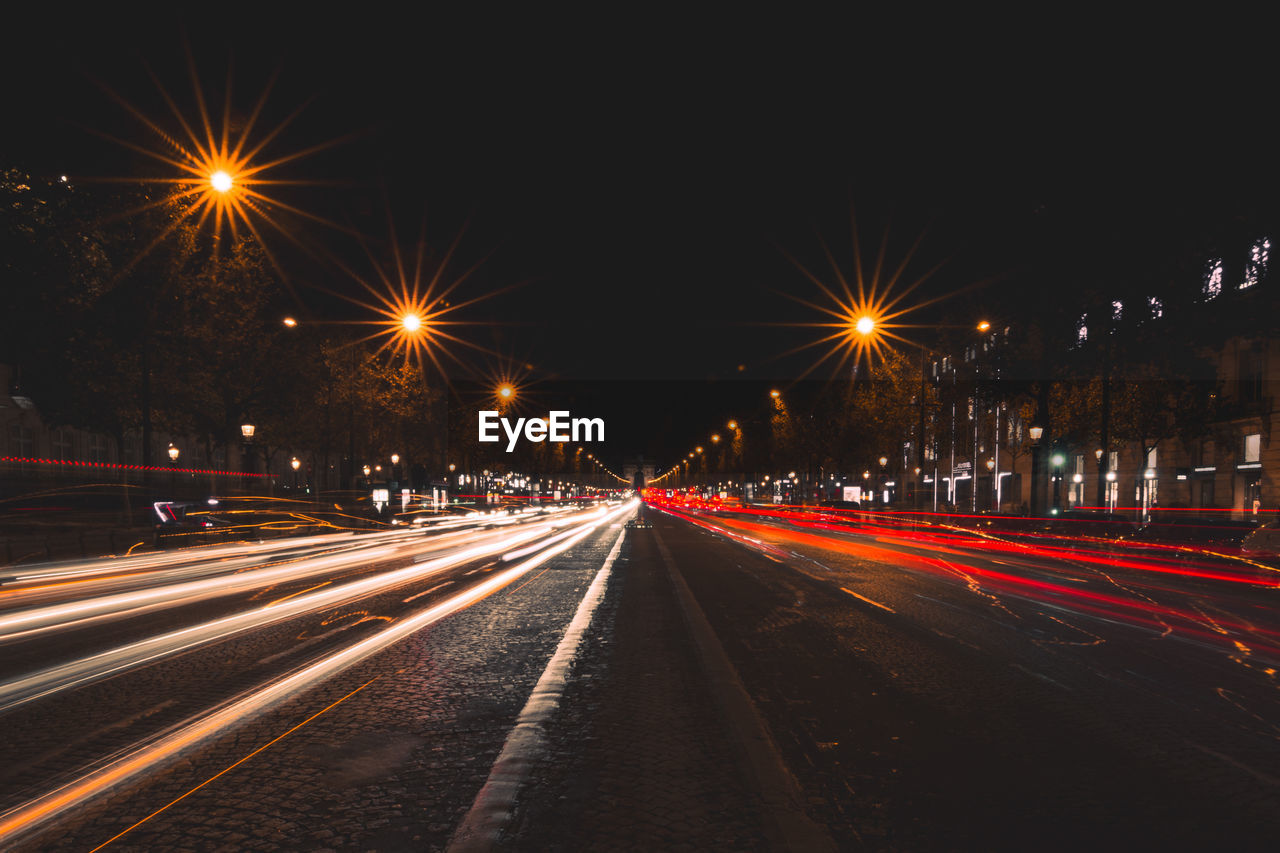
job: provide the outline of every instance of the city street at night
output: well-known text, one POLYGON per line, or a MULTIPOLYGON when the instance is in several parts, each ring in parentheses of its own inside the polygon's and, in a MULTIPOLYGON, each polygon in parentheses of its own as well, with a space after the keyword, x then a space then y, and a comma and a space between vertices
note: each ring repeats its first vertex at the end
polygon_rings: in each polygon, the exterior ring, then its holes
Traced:
POLYGON ((160 853, 544 853, 707 851, 1272 851, 1280 830, 1280 285, 1269 258, 1280 229, 1280 177, 1268 134, 1270 52, 1204 19, 1183 36, 1110 18, 1106 28, 832 10, 495 7, 169 7, 25 10, 10 21, 0 66, 0 604, 0 850, 160 853))
POLYGON ((1275 661, 1277 572, 1243 560, 1170 549, 1097 547, 1037 536, 978 535, 946 526, 871 518, 816 521, 785 512, 748 513, 662 501, 638 515, 632 503, 433 533, 318 536, 290 547, 225 547, 200 557, 36 566, 6 582, 8 670, 19 660, 63 660, 56 668, 7 675, 3 711, 28 736, 5 745, 6 843, 29 837, 29 849, 92 849, 122 832, 116 849, 147 850, 169 846, 421 849, 457 848, 572 849, 925 847, 1078 849, 1100 839, 1126 847, 1217 843, 1243 850, 1276 825, 1275 661))

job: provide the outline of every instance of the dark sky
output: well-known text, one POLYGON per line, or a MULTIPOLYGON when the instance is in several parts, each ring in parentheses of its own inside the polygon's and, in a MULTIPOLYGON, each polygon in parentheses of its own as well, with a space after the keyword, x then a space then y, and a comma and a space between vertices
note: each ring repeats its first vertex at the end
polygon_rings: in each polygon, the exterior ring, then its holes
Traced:
MULTIPOLYGON (((1241 67, 1188 66, 1188 46, 1171 43, 1163 55, 1135 41, 1039 31, 1031 41, 942 26, 932 31, 875 21, 682 16, 658 21, 637 6, 628 17, 464 15, 423 7, 415 17, 347 5, 341 16, 294 12, 271 15, 226 7, 151 17, 67 15, 30 24, 23 38, 8 37, 3 61, 6 114, 0 156, 32 170, 81 176, 164 174, 164 170, 88 130, 159 144, 91 80, 97 79, 177 133, 144 70, 149 66, 185 111, 193 107, 183 34, 211 103, 221 104, 228 60, 233 57, 234 112, 243 116, 277 69, 258 134, 307 106, 265 153, 284 154, 350 135, 350 139, 279 169, 277 176, 327 184, 280 189, 290 203, 360 231, 377 257, 387 253, 389 212, 400 239, 411 242, 421 227, 437 251, 469 223, 445 279, 486 257, 457 299, 496 293, 459 316, 475 323, 462 333, 548 381, 628 382, 643 389, 793 377, 812 356, 781 357, 816 331, 765 325, 822 319, 782 293, 822 302, 822 295, 782 254, 786 249, 831 282, 818 240, 825 237, 845 273, 852 270, 851 206, 868 256, 888 229, 891 263, 922 237, 907 279, 947 260, 919 295, 958 295, 916 315, 919 338, 1001 299, 999 286, 1039 264, 1070 263, 1084 243, 1100 258, 1127 264, 1172 211, 1233 204, 1275 190, 1264 132, 1275 94, 1254 102, 1254 76, 1241 67)), ((320 292, 355 288, 337 268, 303 256, 277 239, 307 313, 351 319, 361 312, 320 292)), ((302 241, 326 245, 358 270, 371 271, 355 239, 298 221, 302 241)), ((682 435, 651 443, 638 435, 617 453, 692 442, 682 435)), ((720 421, 722 412, 691 412, 689 421, 720 421)), ((664 404, 647 390, 639 395, 650 409, 664 404)))

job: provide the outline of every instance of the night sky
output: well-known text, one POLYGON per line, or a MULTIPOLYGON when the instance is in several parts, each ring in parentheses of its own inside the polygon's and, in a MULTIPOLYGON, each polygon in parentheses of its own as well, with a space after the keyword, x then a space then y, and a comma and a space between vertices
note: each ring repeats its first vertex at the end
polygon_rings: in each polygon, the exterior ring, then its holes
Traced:
MULTIPOLYGON (((852 270, 851 208, 868 257, 888 229, 891 263, 922 238, 907 279, 945 261, 918 296, 951 296, 914 316, 927 343, 940 324, 969 322, 1044 268, 1141 270, 1144 254, 1168 250, 1169 221, 1267 203, 1276 191, 1265 132, 1275 95, 1257 101, 1245 69, 1188 65, 1189 50, 1172 44, 1164 56, 1121 39, 1106 45, 1064 35, 1021 43, 940 28, 929 33, 866 21, 640 17, 471 17, 425 8, 413 18, 346 7, 341 17, 227 12, 173 13, 141 20, 68 16, 30 24, 24 37, 6 39, 3 68, 7 119, 0 150, 7 165, 78 178, 164 174, 160 167, 91 131, 157 145, 157 139, 91 81, 99 80, 144 112, 174 126, 145 71, 149 65, 185 110, 192 106, 184 33, 208 97, 220 106, 228 60, 233 57, 234 112, 243 115, 278 68, 259 129, 272 127, 304 103, 306 108, 267 151, 283 155, 334 139, 342 142, 281 168, 275 175, 326 184, 281 190, 287 202, 360 233, 375 254, 387 252, 391 226, 407 244, 424 228, 430 246, 441 247, 467 226, 446 277, 486 259, 456 297, 497 294, 467 309, 464 336, 500 354, 495 363, 532 364, 542 388, 588 387, 617 425, 604 456, 617 465, 623 453, 646 452, 665 464, 720 425, 735 382, 751 388, 797 375, 814 357, 782 355, 817 332, 765 324, 823 319, 782 293, 822 302, 822 295, 783 255, 785 249, 830 282, 818 237, 825 239, 846 273, 852 270)), ((360 311, 327 293, 356 292, 348 276, 276 239, 305 316, 347 320, 360 311)), ((343 232, 298 221, 301 242, 325 245, 358 270, 371 271, 358 242, 343 232)), ((492 373, 495 360, 479 357, 476 367, 492 373)))

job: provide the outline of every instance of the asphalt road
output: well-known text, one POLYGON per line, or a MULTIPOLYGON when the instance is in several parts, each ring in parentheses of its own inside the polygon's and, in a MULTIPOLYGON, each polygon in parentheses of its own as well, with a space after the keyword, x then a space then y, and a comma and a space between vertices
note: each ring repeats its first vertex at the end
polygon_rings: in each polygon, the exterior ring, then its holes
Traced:
POLYGON ((1280 622, 1275 569, 1198 552, 1106 546, 1091 542, 979 536, 951 529, 857 521, 825 524, 788 517, 673 506, 656 524, 774 734, 774 738, 808 794, 811 811, 844 846, 877 849, 1273 849, 1280 830, 1280 622))

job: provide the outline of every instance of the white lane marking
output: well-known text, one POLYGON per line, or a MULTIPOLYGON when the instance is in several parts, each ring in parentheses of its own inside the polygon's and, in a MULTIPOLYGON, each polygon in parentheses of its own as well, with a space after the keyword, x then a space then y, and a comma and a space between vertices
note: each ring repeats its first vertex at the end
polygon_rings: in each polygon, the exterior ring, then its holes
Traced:
POLYGON ((409 597, 403 600, 402 603, 409 603, 415 600, 438 590, 453 583, 453 581, 446 581, 424 591, 409 597))
POLYGON ((839 587, 844 591, 854 597, 867 603, 891 613, 897 613, 894 609, 887 605, 875 601, 843 587, 839 587))
POLYGON ((516 795, 530 769, 546 750, 545 729, 558 707, 568 680, 568 673, 603 594, 626 532, 624 527, 579 605, 572 620, 519 716, 476 799, 456 830, 447 848, 452 853, 492 849, 511 814, 516 795))
POLYGON ((1071 688, 1047 676, 1035 671, 1015 662, 1011 666, 1025 673, 1069 692, 1073 692, 1071 688))

